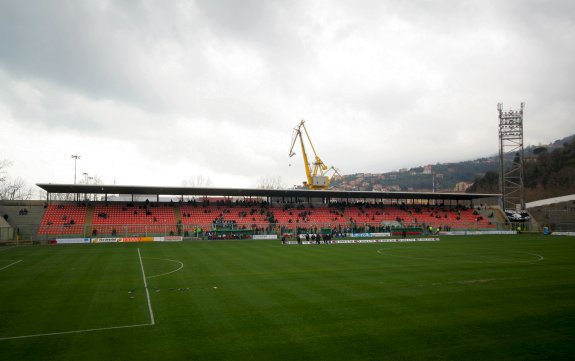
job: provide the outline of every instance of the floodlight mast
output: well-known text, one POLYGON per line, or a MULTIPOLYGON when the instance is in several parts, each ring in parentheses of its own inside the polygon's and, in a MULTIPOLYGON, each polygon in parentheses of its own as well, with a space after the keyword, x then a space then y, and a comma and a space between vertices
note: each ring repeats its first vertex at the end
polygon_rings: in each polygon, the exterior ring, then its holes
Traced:
POLYGON ((74 184, 76 184, 76 178, 77 160, 81 158, 80 155, 76 154, 70 156, 72 157, 70 158, 74 159, 74 184))
POLYGON ((305 126, 305 120, 301 120, 299 124, 293 129, 291 146, 289 152, 289 156, 291 157, 296 154, 293 150, 296 142, 299 138, 303 158, 307 181, 303 182, 304 186, 312 190, 320 190, 327 189, 335 175, 339 175, 338 171, 334 166, 329 167, 322 161, 318 155, 312 142, 306 127, 305 126), (313 170, 309 162, 304 142, 303 133, 304 133, 314 154, 313 170), (328 173, 333 170, 333 174, 329 177, 328 173))
POLYGON ((521 102, 519 110, 503 110, 503 103, 498 103, 497 107, 499 115, 499 156, 500 170, 499 179, 501 195, 501 206, 504 211, 517 211, 525 209, 524 194, 524 182, 523 159, 524 155, 523 142, 523 118, 525 103, 521 102))

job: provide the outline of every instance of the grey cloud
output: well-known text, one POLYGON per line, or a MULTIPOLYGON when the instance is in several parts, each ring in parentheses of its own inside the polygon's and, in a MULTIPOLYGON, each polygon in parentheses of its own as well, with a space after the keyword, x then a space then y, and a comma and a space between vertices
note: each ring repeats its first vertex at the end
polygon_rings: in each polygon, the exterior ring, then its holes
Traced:
POLYGON ((134 2, 129 6, 121 2, 110 2, 105 6, 98 2, 85 2, 41 1, 28 6, 19 1, 8 0, 0 3, 0 64, 15 75, 28 80, 37 78, 52 82, 95 98, 124 100, 152 110, 163 109, 153 85, 148 82, 146 71, 154 69, 141 69, 141 60, 152 52, 157 41, 176 36, 175 29, 169 21, 179 9, 169 8, 170 1, 158 8, 146 7, 143 2, 134 2))
POLYGON ((239 2, 220 0, 196 0, 195 2, 211 24, 241 38, 241 34, 246 34, 250 37, 258 34, 264 32, 267 27, 269 19, 269 6, 274 2, 267 2, 256 0, 248 0, 239 2))
MULTIPOLYGON (((115 137, 138 145, 146 159, 173 159, 185 163, 189 150, 201 164, 244 174, 271 174, 269 167, 282 165, 292 127, 303 117, 316 124, 314 135, 320 145, 324 136, 342 144, 322 146, 322 155, 329 163, 360 171, 405 161, 393 152, 413 135, 429 137, 428 143, 418 143, 412 153, 401 153, 412 163, 420 159, 439 161, 457 152, 443 147, 446 135, 485 131, 464 123, 497 122, 495 104, 499 101, 512 105, 526 100, 530 132, 561 138, 555 134, 573 132, 575 88, 572 84, 575 47, 575 4, 571 1, 506 1, 500 2, 422 1, 222 1, 41 1, 31 5, 21 1, 5 0, 0 3, 0 100, 18 122, 32 121, 85 134, 115 137), (41 96, 29 97, 13 89, 16 84, 37 89, 41 96), (199 140, 192 137, 201 120, 216 137, 203 133, 199 140), (245 137, 245 142, 217 143, 218 137, 245 137), (442 143, 435 155, 417 146, 442 143), (153 146, 161 139, 174 143, 158 152, 153 146), (257 134, 276 139, 276 143, 259 144, 257 134), (379 134, 394 137, 396 142, 380 142, 379 134), (182 126, 173 119, 191 119, 191 126, 182 126), (235 132, 221 131, 232 124, 235 132)), ((469 144, 473 151, 488 149, 481 144, 469 144)), ((482 132, 477 138, 488 139, 482 132)))

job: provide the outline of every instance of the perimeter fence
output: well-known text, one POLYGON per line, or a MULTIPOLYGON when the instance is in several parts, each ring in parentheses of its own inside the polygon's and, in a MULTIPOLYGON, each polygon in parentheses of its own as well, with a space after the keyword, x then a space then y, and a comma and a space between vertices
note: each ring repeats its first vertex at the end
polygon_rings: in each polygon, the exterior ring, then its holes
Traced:
POLYGON ((399 224, 390 225, 373 223, 306 223, 305 225, 260 223, 248 225, 228 225, 224 227, 215 227, 209 224, 172 224, 168 225, 120 224, 107 224, 94 226, 89 224, 61 225, 44 226, 40 229, 39 225, 20 225, 16 227, 0 227, 0 241, 21 240, 37 241, 41 243, 58 238, 123 237, 180 236, 187 238, 207 239, 212 238, 250 238, 255 235, 275 235, 279 237, 283 235, 294 236, 298 234, 313 233, 329 233, 336 236, 389 232, 399 234, 405 230, 425 234, 434 234, 445 231, 502 231, 517 230, 523 232, 575 232, 575 223, 554 223, 548 224, 526 223, 492 222, 489 228, 482 227, 477 223, 460 223, 433 225, 421 223, 399 224))

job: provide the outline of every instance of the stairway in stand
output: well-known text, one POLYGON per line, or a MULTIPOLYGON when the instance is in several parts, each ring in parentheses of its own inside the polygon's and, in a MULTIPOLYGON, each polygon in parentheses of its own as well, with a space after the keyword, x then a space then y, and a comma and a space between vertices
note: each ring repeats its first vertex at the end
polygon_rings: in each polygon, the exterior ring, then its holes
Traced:
POLYGON ((88 205, 86 211, 86 215, 84 229, 84 237, 90 237, 92 234, 92 224, 94 212, 94 206, 92 205, 88 205))

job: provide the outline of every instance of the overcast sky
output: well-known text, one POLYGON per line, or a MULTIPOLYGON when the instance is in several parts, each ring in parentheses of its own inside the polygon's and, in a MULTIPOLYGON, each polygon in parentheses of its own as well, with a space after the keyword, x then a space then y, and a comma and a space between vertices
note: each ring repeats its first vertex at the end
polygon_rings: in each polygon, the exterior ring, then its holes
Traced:
POLYGON ((384 172, 406 167, 472 159, 498 153, 498 101, 507 109, 517 109, 525 100, 524 127, 525 144, 545 144, 575 132, 575 0, 536 1, 422 1, 328 1, 180 0, 160 1, 112 0, 38 1, 0 0, 0 159, 13 161, 9 175, 22 177, 29 183, 73 183, 74 176, 73 153, 81 156, 77 164, 78 179, 83 172, 100 177, 105 184, 181 186, 184 179, 200 175, 210 178, 216 187, 255 187, 261 177, 281 177, 286 185, 300 184, 305 178, 300 152, 290 160, 288 154, 293 128, 304 118, 318 154, 326 164, 337 166, 342 174, 384 172))

